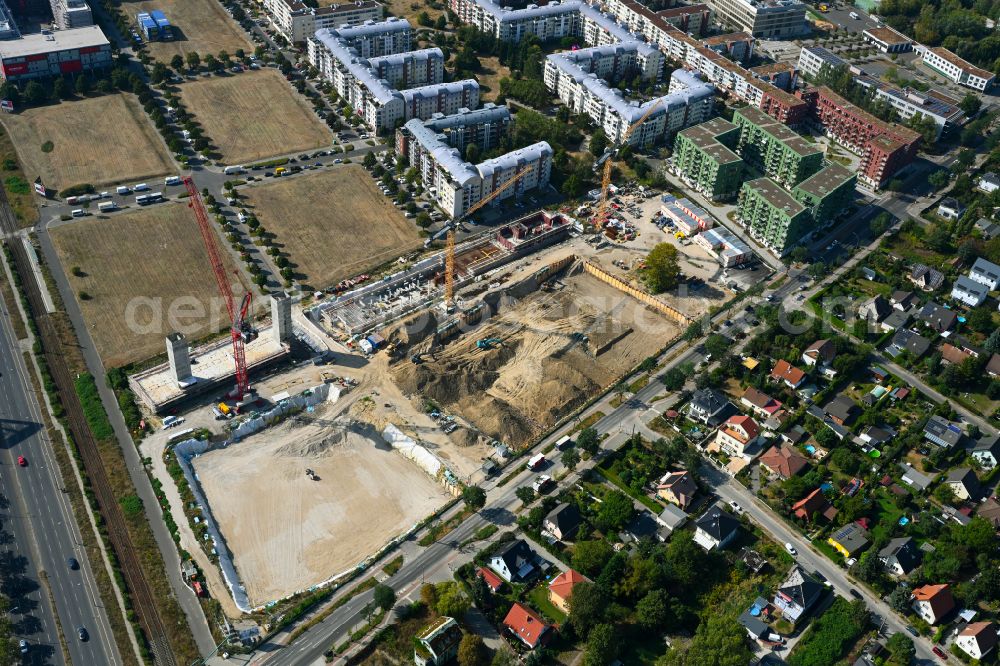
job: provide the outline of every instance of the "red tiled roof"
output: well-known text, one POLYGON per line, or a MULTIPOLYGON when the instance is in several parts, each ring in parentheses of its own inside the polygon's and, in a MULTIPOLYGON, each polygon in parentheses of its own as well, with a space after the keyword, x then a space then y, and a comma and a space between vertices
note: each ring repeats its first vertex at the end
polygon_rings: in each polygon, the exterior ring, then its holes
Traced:
POLYGON ((912 593, 914 600, 919 601, 925 601, 929 603, 933 613, 936 618, 940 618, 952 610, 956 606, 948 584, 940 584, 938 585, 926 585, 914 589, 912 593))
POLYGON ((959 636, 968 636, 973 637, 976 641, 982 654, 989 652, 998 643, 997 627, 991 622, 982 622, 970 623, 965 629, 960 632, 959 636))
POLYGON ((493 592, 498 591, 503 585, 503 581, 494 573, 485 567, 479 567, 478 574, 482 577, 493 592))
POLYGON ((836 510, 829 503, 826 498, 822 493, 820 488, 817 488, 804 498, 793 505, 792 510, 797 517, 807 520, 811 519, 813 514, 819 513, 829 520, 833 518, 836 514, 836 510))
POLYGON ((571 596, 573 588, 579 583, 589 581, 586 577, 572 569, 569 569, 552 580, 549 585, 550 592, 561 599, 566 600, 571 596))
POLYGON ((793 366, 783 359, 777 362, 771 374, 771 378, 777 380, 783 380, 795 386, 804 379, 805 373, 801 370, 793 366))
POLYGON ((548 628, 542 618, 530 609, 520 604, 515 602, 506 616, 502 624, 528 645, 533 648, 538 645, 544 633, 548 628))
POLYGON ((761 456, 760 462, 784 478, 789 478, 796 475, 804 469, 808 463, 807 459, 792 447, 776 446, 770 449, 761 456))
POLYGON ((782 407, 782 403, 752 386, 749 386, 743 394, 742 399, 770 415, 775 413, 782 407))
MULTIPOLYGON (((751 440, 757 437, 759 433, 759 427, 752 417, 744 415, 736 415, 730 417, 725 424, 727 426, 733 426, 741 428, 746 432, 749 439, 751 440)), ((726 428, 732 435, 737 435, 736 432, 726 428)), ((735 438, 741 439, 742 435, 735 438)))

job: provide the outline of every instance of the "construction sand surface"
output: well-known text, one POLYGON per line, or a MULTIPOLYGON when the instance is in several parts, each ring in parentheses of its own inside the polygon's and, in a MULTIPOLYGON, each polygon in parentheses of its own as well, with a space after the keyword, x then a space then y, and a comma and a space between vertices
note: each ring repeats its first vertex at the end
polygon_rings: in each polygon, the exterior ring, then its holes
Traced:
POLYGON ((222 450, 211 451, 193 461, 195 469, 225 539, 234 554, 236 566, 251 601, 256 606, 291 594, 353 568, 380 547, 441 506, 448 497, 443 488, 418 467, 385 444, 373 426, 336 415, 337 405, 319 406, 315 412, 300 415, 222 450), (309 480, 304 470, 313 469, 319 480, 309 480))
POLYGON ((469 421, 485 433, 515 447, 525 445, 575 408, 620 377, 679 333, 679 327, 620 292, 589 275, 578 273, 557 280, 554 292, 536 291, 513 305, 506 306, 480 327, 451 341, 419 364, 403 361, 392 370, 400 389, 411 396, 423 395, 469 421), (499 338, 503 342, 488 351, 476 347, 476 339, 499 338))

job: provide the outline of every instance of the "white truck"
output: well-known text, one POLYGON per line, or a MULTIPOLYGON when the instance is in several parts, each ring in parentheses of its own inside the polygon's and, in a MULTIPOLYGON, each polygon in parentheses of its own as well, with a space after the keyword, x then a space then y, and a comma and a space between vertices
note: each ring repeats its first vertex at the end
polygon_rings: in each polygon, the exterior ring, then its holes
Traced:
POLYGON ((102 202, 98 204, 98 208, 100 212, 110 212, 116 210, 118 207, 116 203, 112 201, 102 202))
POLYGON ((225 175, 229 175, 240 174, 244 172, 244 167, 241 165, 233 165, 225 167, 224 172, 225 175))
POLYGON ((174 186, 179 185, 183 182, 179 176, 167 176, 164 181, 165 186, 174 186))

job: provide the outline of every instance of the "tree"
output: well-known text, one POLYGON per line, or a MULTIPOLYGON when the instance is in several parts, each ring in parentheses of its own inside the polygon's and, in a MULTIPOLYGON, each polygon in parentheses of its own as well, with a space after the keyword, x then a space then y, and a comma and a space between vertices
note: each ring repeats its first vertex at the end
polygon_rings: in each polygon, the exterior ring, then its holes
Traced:
POLYGON ((469 608, 470 603, 458 583, 452 582, 444 582, 436 585, 437 599, 434 608, 441 615, 452 617, 462 617, 469 608))
MULTIPOLYGON (((24 92, 24 100, 29 105, 36 105, 44 103, 48 99, 48 95, 46 91, 38 81, 32 80, 26 85, 24 92)), ((60 78, 55 81, 60 81, 63 79, 60 78)))
POLYGON ((207 54, 204 59, 204 63, 206 67, 209 71, 214 71, 218 69, 221 65, 215 56, 211 54, 207 54))
POLYGON ((184 58, 180 54, 176 54, 171 58, 170 63, 171 68, 178 72, 182 70, 184 66, 184 58))
POLYGON ((609 144, 609 142, 606 134, 603 129, 598 128, 592 135, 589 144, 589 150, 594 157, 599 157, 603 155, 609 144))
POLYGON ((982 106, 982 100, 976 95, 972 93, 967 93, 961 101, 959 105, 960 109, 970 118, 976 115, 982 106))
POLYGON ((984 348, 991 353, 1000 353, 1000 328, 995 328, 984 343, 984 348))
POLYGON ((669 596, 664 589, 654 589, 645 595, 636 606, 636 618, 640 626, 646 630, 662 632, 663 626, 669 617, 670 601, 669 596))
POLYGON ((898 666, 909 666, 915 657, 915 648, 913 642, 907 634, 902 632, 898 632, 887 638, 886 647, 891 654, 891 663, 898 666))
POLYGON ((395 591, 389 586, 380 583, 376 585, 373 591, 373 598, 375 605, 384 611, 388 611, 395 604, 396 598, 395 591))
POLYGON ((883 566, 878 557, 878 552, 874 549, 870 549, 861 555, 857 563, 852 568, 852 573, 861 580, 868 583, 874 583, 882 577, 883 571, 883 566))
POLYGON ((714 357, 712 358, 721 358, 730 349, 731 341, 721 334, 711 334, 706 340, 704 344, 706 351, 714 357))
POLYGON ((87 94, 90 90, 90 82, 88 77, 81 74, 76 77, 75 90, 77 94, 82 96, 87 94))
POLYGON ((616 658, 619 646, 614 627, 610 624, 599 624, 590 629, 584 661, 585 666, 605 666, 612 663, 616 658))
POLYGON ((436 607, 438 596, 436 587, 432 584, 428 583, 423 585, 420 589, 420 594, 421 600, 427 607, 436 607))
POLYGON ((595 525, 604 532, 616 531, 622 528, 631 518, 634 512, 633 500, 622 492, 618 490, 613 490, 605 495, 595 518, 595 525))
POLYGON ((196 52, 191 52, 187 53, 185 57, 187 64, 190 69, 196 69, 200 66, 201 62, 200 55, 196 52))
POLYGON ((371 170, 376 166, 377 162, 377 158, 373 152, 369 152, 365 157, 362 163, 366 169, 371 170))
POLYGON ((525 505, 531 503, 535 497, 535 491, 529 486, 522 486, 517 488, 515 492, 516 497, 525 505))
POLYGON ((643 272, 647 287, 654 293, 661 293, 675 287, 678 281, 680 273, 678 259, 678 251, 674 245, 667 243, 658 243, 650 252, 646 260, 646 267, 643 272))
POLYGON ((459 666, 485 666, 488 662, 486 648, 481 637, 476 634, 468 633, 463 636, 460 642, 458 650, 457 659, 459 666))
POLYGON ((580 461, 580 455, 576 448, 570 448, 562 453, 561 457, 561 461, 569 470, 574 470, 577 465, 580 461))
POLYGON ((578 636, 586 636, 591 628, 603 620, 609 600, 605 591, 596 584, 589 582, 581 582, 573 587, 573 592, 568 601, 569 609, 568 621, 578 636))
POLYGON ((900 584, 889 594, 888 602, 891 608, 897 612, 904 615, 910 611, 911 605, 911 590, 906 584, 900 584))
POLYGON ((448 23, 447 19, 444 15, 440 15, 435 22, 435 28, 438 30, 445 30, 447 27, 447 23, 448 23))
MULTIPOLYGON (((573 552, 572 562, 573 568, 589 576, 595 576, 601 571, 606 563, 613 555, 613 547, 604 540, 578 541, 573 552)), ((572 598, 575 598, 579 586, 575 586, 572 598)))
POLYGON ((950 174, 945 170, 939 170, 932 173, 928 178, 928 183, 936 189, 939 190, 946 186, 950 180, 950 174))
POLYGON ((859 466, 858 460, 851 450, 843 447, 837 447, 833 452, 830 457, 831 462, 839 469, 846 474, 853 474, 858 470, 859 466))
POLYGON ((947 483, 943 483, 935 489, 933 494, 936 499, 943 504, 951 504, 955 498, 955 494, 951 487, 947 483))
POLYGON ((594 455, 598 452, 600 446, 600 442, 597 431, 591 427, 586 427, 581 430, 577 436, 576 443, 578 447, 589 454, 594 455))
POLYGON ((419 25, 426 27, 433 27, 433 21, 429 15, 426 11, 421 11, 417 17, 417 21, 419 25))
POLYGON ((427 212, 423 212, 418 213, 415 219, 416 225, 422 229, 426 229, 428 227, 432 224, 432 220, 430 216, 427 212))
POLYGON ((697 627, 695 635, 686 652, 672 651, 658 663, 673 666, 744 666, 749 662, 752 655, 746 641, 746 632, 734 617, 711 613, 697 627))
POLYGON ((486 492, 481 487, 473 485, 474 486, 467 486, 463 491, 462 498, 468 508, 477 511, 485 505, 486 501, 486 492))

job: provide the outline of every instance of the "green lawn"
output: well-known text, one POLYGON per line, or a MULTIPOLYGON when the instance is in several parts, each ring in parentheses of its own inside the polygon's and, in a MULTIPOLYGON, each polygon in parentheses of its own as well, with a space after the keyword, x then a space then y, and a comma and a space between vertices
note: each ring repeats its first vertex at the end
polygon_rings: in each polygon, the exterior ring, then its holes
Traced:
POLYGON ((825 538, 821 538, 812 541, 812 544, 832 561, 839 564, 843 562, 844 560, 843 556, 832 546, 826 542, 825 538))
POLYGON ((551 602, 548 597, 548 590, 547 585, 543 582, 538 585, 527 594, 530 605, 537 610, 546 618, 557 624, 563 623, 566 619, 566 615, 554 605, 551 602))

